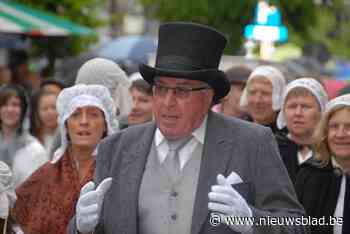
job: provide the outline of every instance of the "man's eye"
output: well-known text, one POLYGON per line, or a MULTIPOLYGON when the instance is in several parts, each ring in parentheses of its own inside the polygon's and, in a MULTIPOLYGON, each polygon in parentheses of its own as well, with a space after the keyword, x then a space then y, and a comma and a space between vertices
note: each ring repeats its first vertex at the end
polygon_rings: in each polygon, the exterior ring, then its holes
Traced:
POLYGON ((181 95, 182 94, 186 94, 187 93, 187 89, 185 88, 179 87, 177 88, 176 89, 176 93, 181 95))

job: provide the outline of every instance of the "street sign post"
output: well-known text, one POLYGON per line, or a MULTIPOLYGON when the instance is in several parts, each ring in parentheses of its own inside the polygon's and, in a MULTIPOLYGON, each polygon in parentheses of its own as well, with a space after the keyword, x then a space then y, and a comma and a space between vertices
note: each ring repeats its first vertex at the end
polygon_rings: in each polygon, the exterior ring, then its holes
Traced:
POLYGON ((245 27, 244 34, 245 38, 248 40, 258 41, 260 44, 260 57, 263 59, 269 59, 274 51, 274 42, 283 42, 287 41, 288 37, 288 29, 282 24, 281 19, 281 14, 279 10, 276 6, 267 4, 268 2, 261 0, 258 1, 255 13, 254 24, 250 24, 245 27))

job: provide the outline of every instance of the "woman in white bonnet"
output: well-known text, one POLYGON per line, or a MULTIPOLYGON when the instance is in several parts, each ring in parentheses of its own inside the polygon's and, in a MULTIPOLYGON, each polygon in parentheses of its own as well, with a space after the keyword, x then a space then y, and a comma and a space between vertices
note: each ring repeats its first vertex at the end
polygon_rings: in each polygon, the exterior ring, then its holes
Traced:
MULTIPOLYGON (((75 84, 84 84, 91 85, 89 84, 101 85, 107 88, 112 97, 116 111, 116 113, 114 116, 112 124, 112 128, 116 131, 120 130, 119 122, 123 118, 127 118, 132 108, 132 98, 129 91, 131 84, 125 72, 121 69, 119 65, 112 61, 107 59, 101 58, 94 58, 89 60, 82 65, 77 74, 75 84)), ((60 136, 57 136, 54 141, 50 154, 51 157, 60 145, 60 136)))
POLYGON ((279 130, 276 126, 276 120, 278 112, 281 108, 282 100, 282 96, 286 83, 284 75, 276 68, 271 66, 263 65, 255 68, 248 78, 246 86, 243 92, 240 100, 240 104, 241 108, 248 112, 249 117, 246 119, 248 120, 271 128, 272 132, 276 134, 279 130))
POLYGON ((114 132, 112 125, 115 114, 115 107, 112 99, 106 87, 99 85, 91 85, 79 84, 69 88, 64 89, 57 98, 57 103, 58 121, 61 134, 61 145, 56 151, 52 160, 44 165, 35 172, 20 186, 16 190, 18 199, 15 205, 15 215, 16 220, 26 234, 65 234, 68 223, 75 213, 75 207, 82 185, 93 179, 95 167, 95 156, 98 143, 106 136, 114 132))
POLYGON ((15 227, 13 220, 11 216, 11 209, 15 203, 16 197, 14 189, 14 185, 13 176, 11 171, 8 165, 2 161, 0 161, 0 233, 3 234, 13 234, 17 233, 15 227))
POLYGON ((310 225, 311 234, 327 234, 331 233, 338 234, 346 234, 350 233, 350 94, 346 94, 335 98, 328 102, 320 122, 315 131, 315 159, 306 162, 300 170, 296 180, 296 190, 300 203, 304 206, 307 216, 318 218, 325 218, 325 222, 332 225, 310 225), (334 220, 330 224, 330 216, 334 220))
MULTIPOLYGON (((75 83, 78 84, 96 84, 105 86, 109 91, 115 103, 116 111, 116 116, 118 120, 123 117, 127 116, 131 112, 132 106, 132 98, 129 91, 131 84, 125 72, 121 69, 119 65, 112 61, 107 59, 101 58, 95 58, 90 60, 83 64, 81 68, 79 69, 75 83)), ((118 131, 118 122, 115 122, 116 126, 114 126, 118 131)))
POLYGON ((313 142, 313 138, 312 137, 315 129, 321 118, 322 113, 328 100, 327 93, 321 84, 313 78, 304 77, 294 80, 287 85, 282 97, 282 108, 277 118, 277 127, 280 129, 287 127, 289 133, 285 134, 280 131, 276 136, 281 156, 293 183, 295 182, 296 177, 301 165, 312 157, 313 157, 313 152, 311 146, 313 142))

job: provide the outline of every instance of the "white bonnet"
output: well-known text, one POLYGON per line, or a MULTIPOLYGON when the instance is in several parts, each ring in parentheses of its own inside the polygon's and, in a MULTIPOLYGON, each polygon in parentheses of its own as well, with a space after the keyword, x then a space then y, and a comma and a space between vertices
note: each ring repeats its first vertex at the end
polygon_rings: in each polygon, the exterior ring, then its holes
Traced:
POLYGON ((272 109, 276 111, 281 109, 282 103, 282 96, 286 83, 286 81, 284 75, 276 68, 271 66, 263 65, 264 66, 259 66, 255 68, 248 78, 246 87, 244 88, 240 101, 240 106, 245 108, 248 104, 248 90, 251 80, 256 79, 260 79, 264 78, 269 80, 271 82, 272 86, 272 109))
POLYGON ((107 135, 111 135, 114 131, 112 124, 114 119, 115 113, 115 106, 113 101, 107 88, 101 85, 92 85, 78 84, 74 86, 63 90, 62 90, 58 97, 56 102, 56 106, 58 114, 58 122, 60 130, 61 136, 61 146, 57 149, 51 162, 54 163, 58 161, 62 156, 65 152, 69 143, 67 137, 67 131, 65 123, 66 121, 76 109, 81 107, 88 106, 93 106, 98 108, 103 111, 105 120, 107 125, 107 135))
MULTIPOLYGON (((325 110, 325 107, 328 100, 328 96, 325 90, 321 84, 316 80, 314 78, 304 77, 306 78, 302 78, 294 80, 287 85, 285 90, 283 94, 282 105, 282 109, 285 103, 287 97, 290 91, 298 87, 304 88, 308 90, 316 99, 320 107, 321 113, 325 110)), ((277 126, 280 130, 286 126, 286 121, 285 119, 284 112, 285 111, 281 110, 278 115, 277 120, 277 126)))
POLYGON ((107 87, 114 101, 119 114, 122 115, 128 115, 132 108, 132 99, 129 90, 131 83, 128 78, 124 71, 120 68, 118 64, 110 60, 102 58, 93 58, 83 64, 81 68, 79 69, 75 83, 77 84, 81 83, 86 84, 98 84, 107 87))
POLYGON ((337 97, 329 101, 326 105, 325 111, 324 112, 324 116, 328 116, 331 111, 335 108, 339 106, 345 106, 350 107, 350 94, 346 94, 337 97))
POLYGON ((132 73, 129 77, 129 80, 132 82, 138 80, 143 80, 143 79, 142 75, 138 72, 134 72, 136 73, 132 73))
POLYGON ((5 219, 8 217, 9 211, 10 209, 14 204, 16 200, 16 195, 14 190, 14 186, 13 175, 8 165, 1 161, 0 162, 0 218, 5 219))

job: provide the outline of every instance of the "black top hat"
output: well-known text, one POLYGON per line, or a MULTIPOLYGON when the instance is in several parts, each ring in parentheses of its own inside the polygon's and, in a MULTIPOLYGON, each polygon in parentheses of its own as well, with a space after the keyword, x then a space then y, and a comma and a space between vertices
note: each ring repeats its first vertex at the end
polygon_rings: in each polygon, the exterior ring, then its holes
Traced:
POLYGON ((155 76, 166 76, 185 79, 202 81, 208 83, 214 90, 214 96, 213 101, 216 102, 230 91, 230 84, 226 78, 226 74, 218 69, 223 50, 227 41, 225 37, 219 32, 212 28, 202 25, 191 23, 175 22, 177 23, 167 23, 160 26, 159 31, 159 39, 155 67, 151 67, 141 63, 139 69, 141 74, 146 81, 153 85, 155 76))

